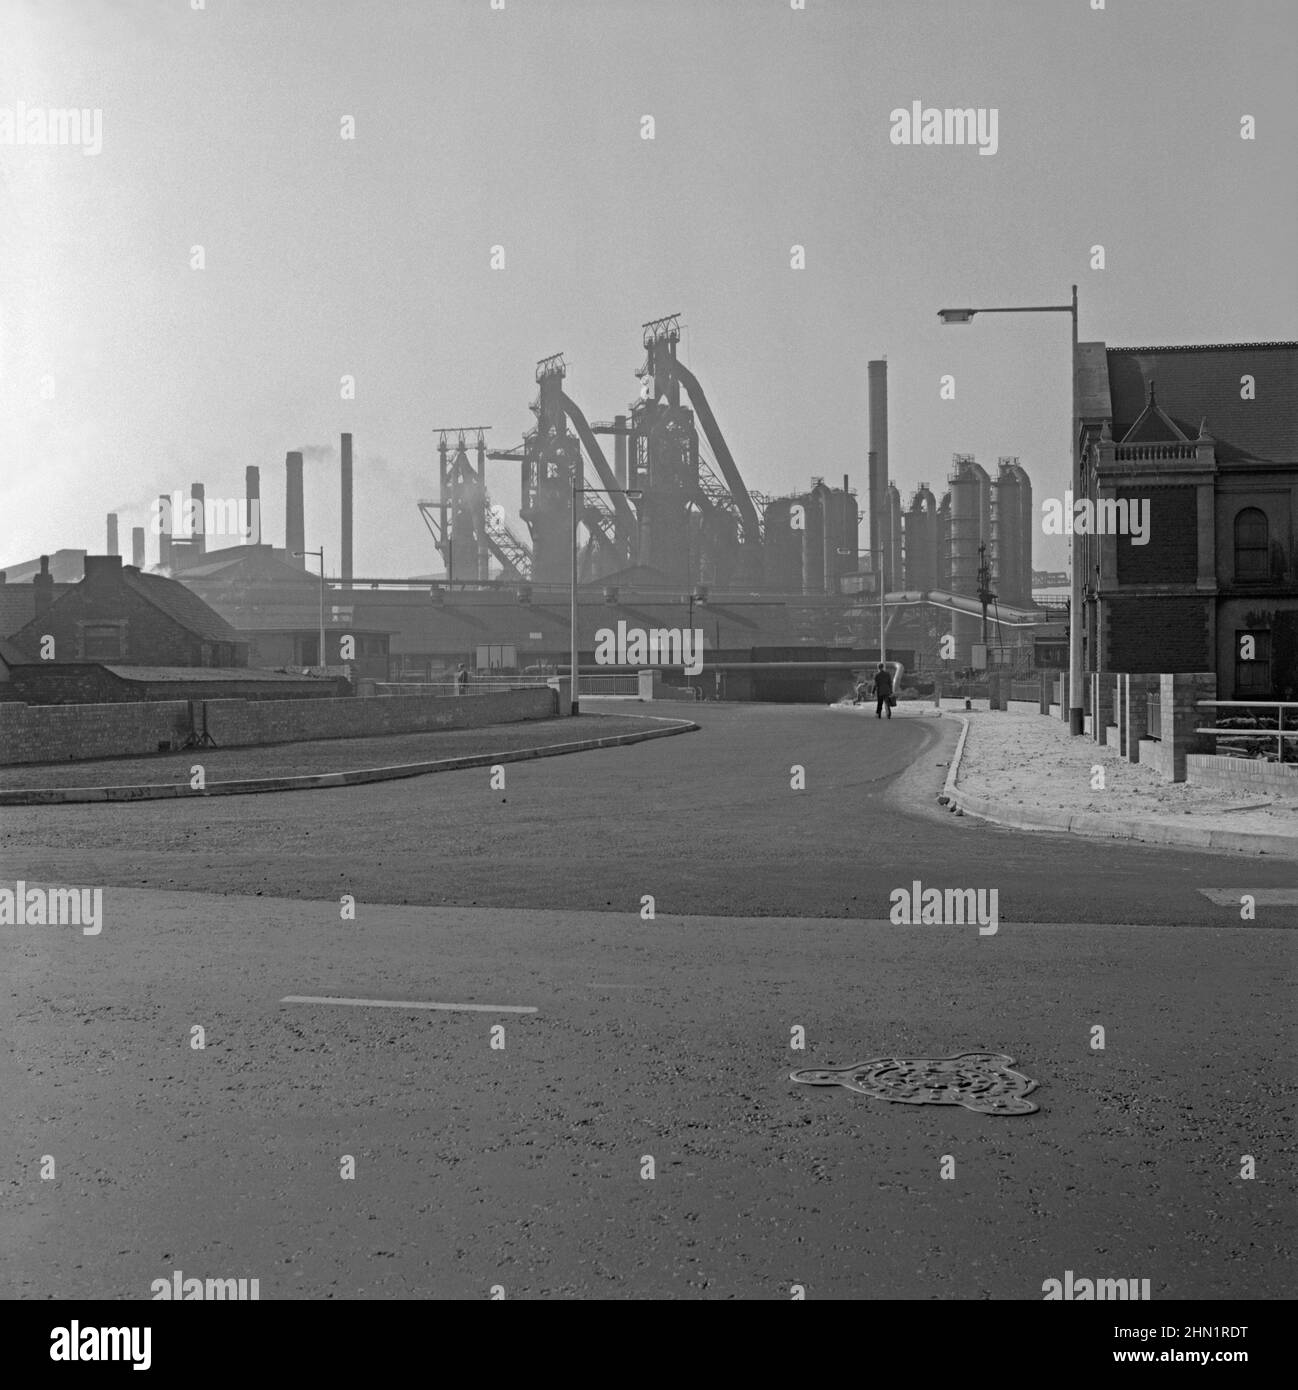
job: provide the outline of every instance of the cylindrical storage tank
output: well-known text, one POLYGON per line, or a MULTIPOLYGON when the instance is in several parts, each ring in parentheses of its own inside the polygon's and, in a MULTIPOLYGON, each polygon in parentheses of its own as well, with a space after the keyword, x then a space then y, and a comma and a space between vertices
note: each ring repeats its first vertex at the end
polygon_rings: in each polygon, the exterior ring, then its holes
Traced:
POLYGON ((797 499, 803 507, 804 530, 802 536, 802 593, 807 594, 820 594, 825 592, 825 551, 823 516, 820 492, 827 490, 821 482, 810 492, 797 499))
POLYGON ((895 484, 888 482, 884 495, 885 541, 886 541, 884 571, 885 583, 888 591, 901 590, 904 580, 902 514, 900 493, 895 484))
POLYGON ((1033 584, 1032 573, 1034 540, 1036 524, 1030 479, 1022 466, 1016 463, 1013 467, 1019 483, 1018 501, 1019 505, 1020 563, 1021 567, 1018 584, 1025 604, 1030 604, 1033 584))
POLYGON ((951 503, 950 520, 950 586, 953 593, 972 595, 977 591, 978 547, 981 539, 979 481, 969 460, 960 460, 949 478, 951 503))
POLYGON ((769 592, 792 594, 801 592, 802 537, 800 531, 794 531, 792 523, 792 510, 798 498, 779 498, 768 504, 764 514, 763 574, 764 586, 769 592))
POLYGON ((905 589, 926 592, 937 587, 937 523, 935 498, 925 483, 921 483, 914 495, 904 521, 905 533, 905 589))
POLYGON ((847 556, 838 552, 846 549, 844 538, 844 524, 843 493, 839 490, 826 487, 817 490, 821 506, 824 547, 824 588, 826 593, 833 595, 839 592, 839 576, 844 573, 847 556))
POLYGON ((1023 597, 1019 590, 1021 575, 1021 514, 1019 496, 1020 484, 1012 464, 1003 460, 999 465, 995 486, 995 508, 996 524, 993 590, 1003 602, 1017 606, 1023 604, 1023 597))
POLYGON ((938 507, 935 531, 937 558, 937 589, 946 592, 952 591, 951 540, 951 494, 948 490, 943 496, 938 507))

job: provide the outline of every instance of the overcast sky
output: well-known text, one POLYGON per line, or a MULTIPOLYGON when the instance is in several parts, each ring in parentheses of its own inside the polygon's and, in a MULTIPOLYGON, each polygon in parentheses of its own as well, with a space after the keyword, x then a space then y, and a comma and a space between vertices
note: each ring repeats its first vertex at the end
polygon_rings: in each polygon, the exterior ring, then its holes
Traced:
MULTIPOLYGON (((1298 275, 1294 254, 1298 6, 1287 0, 1051 0, 805 0, 559 0, 313 0, 0 0, 0 108, 75 107, 102 111, 102 150, 0 143, 0 566, 68 545, 102 552, 106 511, 143 525, 151 497, 203 480, 210 496, 242 495, 244 465, 261 465, 265 538, 283 544, 284 451, 308 444, 336 451, 306 465, 307 538, 338 569, 338 432, 356 436, 356 574, 419 574, 441 569, 414 502, 435 492, 433 426, 490 423, 495 447, 515 445, 530 425, 536 359, 565 351, 569 391, 591 420, 611 417, 635 396, 641 321, 680 310, 683 358, 700 378, 749 487, 776 494, 847 473, 865 496, 866 360, 889 358, 891 472, 906 498, 921 479, 940 491, 955 452, 1019 456, 1040 500, 1067 485, 1068 317, 981 318, 968 328, 939 328, 939 306, 1064 302, 1079 283, 1082 339, 1124 345, 1293 339, 1298 275), (913 104, 997 109, 998 150, 891 144, 890 112, 913 104), (955 375, 956 400, 938 399, 944 373, 955 375), (339 399, 342 376, 356 377, 356 400, 339 399), (1241 116, 1256 118, 1256 140, 1240 140, 1241 116), (793 245, 805 246, 806 269, 789 268, 793 245), (1108 266, 1089 268, 1097 242, 1108 266)), ((519 502, 517 465, 490 464, 489 490, 513 515, 519 502)), ((1064 567, 1063 543, 1037 540, 1037 566, 1064 567)))

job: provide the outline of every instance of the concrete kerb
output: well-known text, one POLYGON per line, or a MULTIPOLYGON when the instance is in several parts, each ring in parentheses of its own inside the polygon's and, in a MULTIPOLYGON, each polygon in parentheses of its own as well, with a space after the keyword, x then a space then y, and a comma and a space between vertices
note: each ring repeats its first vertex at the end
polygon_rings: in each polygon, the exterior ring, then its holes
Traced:
POLYGON ((1092 812, 1031 811, 1005 807, 991 799, 974 796, 958 788, 958 775, 971 720, 953 712, 944 712, 945 717, 958 719, 962 728, 939 802, 953 811, 1005 827, 1028 831, 1054 831, 1070 833, 1089 838, 1127 840, 1164 845, 1253 854, 1269 854, 1298 860, 1298 835, 1254 833, 1165 824, 1131 817, 1110 817, 1092 812))
POLYGON ((390 766, 290 777, 239 779, 210 783, 201 790, 192 789, 188 783, 136 784, 90 788, 13 789, 0 791, 0 805, 39 805, 99 802, 129 802, 159 799, 193 799, 211 796, 311 790, 364 784, 444 772, 627 745, 699 730, 697 723, 661 716, 641 716, 669 727, 535 747, 390 766))

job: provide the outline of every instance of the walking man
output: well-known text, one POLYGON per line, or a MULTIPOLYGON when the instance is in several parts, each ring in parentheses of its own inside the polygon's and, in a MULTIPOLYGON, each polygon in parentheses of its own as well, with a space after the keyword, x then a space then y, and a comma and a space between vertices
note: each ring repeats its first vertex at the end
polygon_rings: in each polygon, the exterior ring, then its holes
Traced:
POLYGON ((455 692, 457 696, 465 694, 467 690, 468 678, 468 673, 463 663, 459 663, 455 675, 455 692))
POLYGON ((873 679, 873 690, 876 697, 876 718, 880 718, 886 708, 888 718, 891 719, 892 689, 892 677, 881 663, 873 679))

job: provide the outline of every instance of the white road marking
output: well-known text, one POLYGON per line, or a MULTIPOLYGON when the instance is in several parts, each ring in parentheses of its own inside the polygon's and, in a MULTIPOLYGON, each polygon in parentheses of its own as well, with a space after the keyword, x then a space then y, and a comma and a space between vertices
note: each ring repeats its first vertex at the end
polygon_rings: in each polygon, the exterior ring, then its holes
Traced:
POLYGON ((1238 907, 1243 896, 1248 895, 1252 896, 1256 906, 1298 906, 1298 888, 1201 888, 1197 891, 1217 905, 1238 907))
POLYGON ((504 1012, 529 1014, 538 1012, 537 1008, 528 1006, 492 1005, 468 1003, 443 1003, 330 997, 289 996, 282 998, 281 1003, 308 1004, 323 1004, 451 1011, 504 1012))

